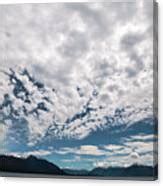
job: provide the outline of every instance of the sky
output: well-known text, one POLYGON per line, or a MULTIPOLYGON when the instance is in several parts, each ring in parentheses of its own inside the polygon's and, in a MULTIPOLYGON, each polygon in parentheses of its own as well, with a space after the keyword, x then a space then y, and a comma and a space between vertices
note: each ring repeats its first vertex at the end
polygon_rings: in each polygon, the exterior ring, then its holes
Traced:
POLYGON ((63 168, 82 169, 91 169, 95 167, 124 166, 129 166, 133 164, 154 165, 154 157, 156 153, 154 146, 157 142, 157 136, 154 129, 156 122, 153 113, 153 6, 152 1, 130 1, 103 3, 68 3, 0 5, 0 36, 1 40, 0 45, 1 54, 0 61, 0 153, 22 157, 27 157, 31 154, 48 160, 63 168))

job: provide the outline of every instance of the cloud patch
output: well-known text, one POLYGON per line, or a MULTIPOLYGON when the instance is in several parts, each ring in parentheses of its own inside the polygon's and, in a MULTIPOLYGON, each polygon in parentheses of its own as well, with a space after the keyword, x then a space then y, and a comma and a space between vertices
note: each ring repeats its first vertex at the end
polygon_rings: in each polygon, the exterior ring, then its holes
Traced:
POLYGON ((82 145, 84 146, 80 146, 78 149, 78 147, 74 148, 70 148, 66 147, 59 149, 61 150, 56 150, 55 152, 59 154, 71 154, 69 153, 80 155, 86 155, 99 156, 104 155, 104 151, 100 150, 97 146, 89 145, 82 145))

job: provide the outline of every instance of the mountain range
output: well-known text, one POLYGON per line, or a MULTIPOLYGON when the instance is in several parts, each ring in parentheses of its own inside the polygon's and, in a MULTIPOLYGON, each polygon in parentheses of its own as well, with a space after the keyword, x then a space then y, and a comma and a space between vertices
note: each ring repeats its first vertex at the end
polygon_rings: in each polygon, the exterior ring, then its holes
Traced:
POLYGON ((4 173, 8 172, 17 173, 28 173, 43 174, 50 175, 75 176, 96 177, 129 177, 127 178, 134 177, 151 177, 155 180, 155 175, 157 175, 157 166, 154 167, 141 165, 133 165, 129 167, 111 167, 105 168, 99 167, 95 168, 90 171, 86 170, 82 170, 62 169, 60 168, 56 165, 46 160, 42 159, 40 159, 32 155, 31 155, 26 158, 20 158, 12 156, 2 155, 0 155, 0 171, 4 173))
POLYGON ((25 173, 29 173, 46 174, 50 174, 61 175, 65 174, 63 170, 62 170, 57 166, 52 163, 48 162, 48 161, 43 159, 39 159, 34 156, 31 155, 26 158, 20 158, 12 156, 1 155, 0 158, 0 170, 4 172, 10 172, 25 173))

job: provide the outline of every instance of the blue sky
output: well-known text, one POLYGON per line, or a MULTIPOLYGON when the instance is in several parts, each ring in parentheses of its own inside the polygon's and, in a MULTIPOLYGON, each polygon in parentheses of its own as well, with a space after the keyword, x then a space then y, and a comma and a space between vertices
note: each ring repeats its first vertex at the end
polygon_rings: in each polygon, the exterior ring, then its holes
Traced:
POLYGON ((21 157, 26 157, 31 154, 49 160, 63 168, 84 169, 91 169, 95 167, 128 166, 135 163, 149 165, 155 165, 154 159, 155 151, 154 146, 157 142, 157 137, 154 128, 156 124, 153 108, 153 40, 152 36, 153 16, 152 1, 134 1, 136 2, 110 3, 90 3, 46 4, 5 5, 0 7, 1 15, 4 21, 0 23, 2 30, 0 34, 1 41, 0 50, 5 54, 0 56, 1 65, 0 70, 0 141, 1 153, 10 154, 21 157))

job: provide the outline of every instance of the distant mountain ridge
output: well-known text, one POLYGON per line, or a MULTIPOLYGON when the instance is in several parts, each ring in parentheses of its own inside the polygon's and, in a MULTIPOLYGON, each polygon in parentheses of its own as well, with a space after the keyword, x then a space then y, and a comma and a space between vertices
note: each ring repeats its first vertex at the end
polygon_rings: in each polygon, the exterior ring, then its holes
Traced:
POLYGON ((154 167, 154 168, 150 166, 138 165, 133 165, 129 167, 124 168, 126 167, 118 167, 102 168, 96 168, 89 172, 89 175, 94 176, 104 176, 121 177, 151 177, 157 174, 157 167, 154 167))
POLYGON ((86 170, 77 170, 65 169, 61 169, 57 166, 55 164, 51 163, 46 160, 42 159, 39 159, 34 156, 30 155, 29 157, 25 158, 19 158, 11 156, 1 155, 0 156, 0 171, 3 172, 24 173, 30 173, 52 175, 72 176, 76 176, 97 177, 151 177, 152 179, 156 179, 158 174, 157 170, 158 170, 157 166, 154 167, 141 165, 133 165, 129 167, 111 167, 107 168, 97 167, 90 171, 86 170))
POLYGON ((66 168, 68 169, 63 169, 65 173, 69 174, 67 175, 80 176, 85 176, 89 174, 89 171, 87 170, 82 169, 80 170, 70 169, 66 168))
POLYGON ((19 158, 11 156, 1 155, 0 158, 0 171, 9 172, 26 173, 36 173, 49 174, 62 175, 66 173, 57 166, 52 163, 48 162, 48 161, 43 159, 39 159, 34 156, 30 155, 29 157, 25 158, 19 158))

